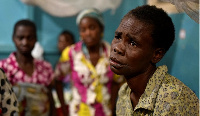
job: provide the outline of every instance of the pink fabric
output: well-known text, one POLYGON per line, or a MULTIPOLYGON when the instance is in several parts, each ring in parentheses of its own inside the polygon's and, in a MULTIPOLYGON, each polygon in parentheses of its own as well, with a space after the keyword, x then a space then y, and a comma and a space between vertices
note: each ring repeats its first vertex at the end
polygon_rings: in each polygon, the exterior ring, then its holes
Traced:
POLYGON ((108 76, 110 81, 107 83, 107 87, 110 94, 111 92, 111 88, 113 77, 114 77, 114 73, 111 71, 110 67, 108 67, 108 71, 106 75, 108 76))
POLYGON ((15 51, 14 53, 11 53, 9 57, 5 59, 0 61, 0 66, 5 72, 8 77, 8 80, 12 83, 10 84, 15 84, 19 82, 23 82, 39 84, 46 86, 50 84, 52 80, 53 76, 52 77, 53 71, 51 65, 51 64, 45 61, 39 60, 34 59, 35 68, 33 73, 31 77, 25 74, 25 72, 21 69, 20 69, 16 60, 15 53, 16 55, 15 51))
MULTIPOLYGON (((73 61, 74 63, 72 53, 72 48, 69 53, 70 58, 70 62, 71 66, 70 64, 72 70, 71 77, 72 75, 72 79, 74 83, 74 85, 78 90, 81 96, 81 101, 85 103, 86 103, 87 97, 87 88, 84 87, 83 83, 81 83, 79 78, 82 78, 78 76, 78 72, 74 71, 74 65, 73 61)), ((79 42, 75 45, 74 50, 74 51, 78 52, 81 51, 82 46, 82 42, 79 42)))
MULTIPOLYGON (((78 98, 80 98, 83 103, 87 104, 87 105, 92 107, 95 108, 95 116, 106 116, 104 108, 101 103, 99 103, 94 100, 95 103, 90 104, 89 105, 87 101, 91 98, 86 98, 88 97, 88 93, 87 93, 92 84, 92 82, 87 82, 83 81, 84 78, 86 79, 86 77, 84 77, 84 75, 85 74, 90 76, 90 74, 89 67, 86 66, 89 69, 85 72, 84 73, 83 71, 82 68, 77 68, 77 67, 81 67, 83 66, 85 67, 85 64, 83 64, 78 61, 78 63, 74 60, 77 59, 81 60, 80 55, 84 55, 82 51, 82 42, 79 42, 77 43, 71 47, 69 53, 68 52, 69 58, 70 67, 71 75, 71 80, 73 87, 75 87, 78 92, 78 98), (81 74, 83 73, 83 75, 81 74), (75 68, 76 66, 76 69, 75 68)), ((108 78, 108 82, 106 82, 102 85, 107 88, 109 93, 105 93, 108 94, 110 93, 111 86, 111 82, 112 84, 114 74, 110 69, 109 65, 106 65, 106 72, 103 73, 105 74, 101 74, 106 76, 103 78, 108 78)), ((103 54, 105 54, 101 57, 105 57, 107 59, 109 58, 108 53, 110 51, 108 46, 104 45, 103 48, 103 54)), ((73 107, 77 107, 75 106, 70 106, 73 107)))
POLYGON ((94 105, 95 110, 96 108, 95 112, 95 116, 105 116, 105 113, 104 115, 102 104, 98 103, 97 103, 95 104, 94 105))
POLYGON ((82 84, 84 83, 81 83, 78 75, 77 72, 72 72, 72 79, 74 83, 74 84, 78 91, 81 97, 81 101, 85 103, 86 103, 87 97, 87 88, 82 84))

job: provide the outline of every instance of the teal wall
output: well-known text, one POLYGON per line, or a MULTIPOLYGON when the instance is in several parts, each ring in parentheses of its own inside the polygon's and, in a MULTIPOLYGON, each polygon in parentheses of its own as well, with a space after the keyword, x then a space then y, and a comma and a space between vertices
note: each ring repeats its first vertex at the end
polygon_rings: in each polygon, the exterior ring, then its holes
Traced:
MULTIPOLYGON (((0 0, 0 19, 1 23, 0 30, 0 59, 6 58, 11 52, 15 50, 15 48, 11 38, 12 36, 12 32, 13 26, 15 22, 21 19, 27 18, 35 22, 37 26, 38 30, 38 40, 43 47, 45 52, 44 54, 45 60, 49 61, 54 66, 57 61, 59 57, 56 45, 57 41, 57 36, 63 29, 67 29, 73 32, 77 42, 79 39, 78 29, 75 23, 76 16, 71 17, 67 17, 61 18, 52 16, 43 11, 39 7, 28 6, 20 2, 20 0, 0 0)), ((158 65, 166 64, 168 67, 170 75, 171 74, 178 78, 182 81, 188 86, 199 96, 199 33, 199 24, 196 23, 185 14, 181 13, 182 14, 176 14, 170 15, 175 25, 176 33, 176 39, 173 45, 166 55, 158 65), (186 29, 186 39, 179 39, 179 33, 180 29, 186 29)), ((119 24, 122 17, 130 10, 138 6, 146 3, 145 0, 123 0, 123 2, 120 6, 116 11, 114 15, 111 12, 111 10, 107 10, 104 14, 105 24, 106 25, 104 35, 105 39, 110 43, 114 37, 114 33, 119 24)))

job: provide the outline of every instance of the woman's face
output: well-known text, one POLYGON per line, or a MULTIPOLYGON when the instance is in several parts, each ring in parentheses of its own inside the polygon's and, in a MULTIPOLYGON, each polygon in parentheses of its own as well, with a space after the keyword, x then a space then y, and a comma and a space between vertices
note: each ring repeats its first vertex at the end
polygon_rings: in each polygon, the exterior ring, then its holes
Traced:
POLYGON ((89 17, 85 17, 80 21, 79 28, 81 38, 86 45, 87 47, 91 47, 95 46, 99 44, 101 40, 102 31, 103 31, 98 22, 96 22, 98 21, 94 19, 89 17))
POLYGON ((58 39, 58 48, 61 53, 66 47, 71 45, 72 43, 73 45, 72 39, 70 35, 65 35, 67 34, 63 35, 60 35, 58 39))
POLYGON ((152 26, 148 25, 138 20, 134 17, 128 18, 124 18, 117 29, 115 33, 115 37, 112 42, 111 48, 110 63, 110 67, 113 72, 120 75, 124 75, 126 77, 131 77, 144 73, 148 68, 151 64, 151 61, 153 56, 154 50, 152 46, 153 44, 153 40, 151 36, 151 32, 152 26))
POLYGON ((16 29, 16 31, 13 37, 13 40, 18 51, 19 52, 23 54, 27 54, 25 53, 31 54, 31 52, 34 47, 36 40, 36 33, 32 27, 30 26, 19 25, 16 29))

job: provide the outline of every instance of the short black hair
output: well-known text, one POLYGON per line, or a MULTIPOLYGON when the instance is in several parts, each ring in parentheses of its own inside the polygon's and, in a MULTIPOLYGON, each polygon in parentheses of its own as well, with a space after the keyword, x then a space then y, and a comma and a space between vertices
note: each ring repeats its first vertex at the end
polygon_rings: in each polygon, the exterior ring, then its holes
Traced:
POLYGON ((147 24, 149 24, 153 26, 152 35, 151 35, 154 40, 154 44, 153 46, 157 48, 164 48, 166 53, 172 44, 175 38, 175 30, 174 25, 171 19, 166 12, 162 9, 155 6, 145 5, 142 6, 140 6, 128 12, 124 17, 124 18, 126 17, 128 18, 133 16, 139 20, 147 24))
POLYGON ((20 20, 17 22, 16 23, 14 26, 13 34, 13 38, 16 32, 16 30, 18 26, 27 26, 32 27, 36 35, 36 33, 37 29, 35 23, 27 19, 22 19, 24 20, 20 20))
POLYGON ((75 42, 74 35, 72 34, 73 33, 67 30, 65 30, 63 31, 58 35, 60 36, 61 35, 65 35, 63 36, 69 35, 71 37, 72 43, 73 45, 75 42))

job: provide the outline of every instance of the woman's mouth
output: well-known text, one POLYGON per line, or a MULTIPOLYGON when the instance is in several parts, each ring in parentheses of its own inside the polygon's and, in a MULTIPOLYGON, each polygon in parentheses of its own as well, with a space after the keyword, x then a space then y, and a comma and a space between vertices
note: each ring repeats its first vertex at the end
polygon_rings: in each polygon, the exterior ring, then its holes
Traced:
POLYGON ((115 69, 119 69, 123 67, 124 64, 123 64, 115 58, 114 57, 110 57, 110 66, 114 67, 115 69))

